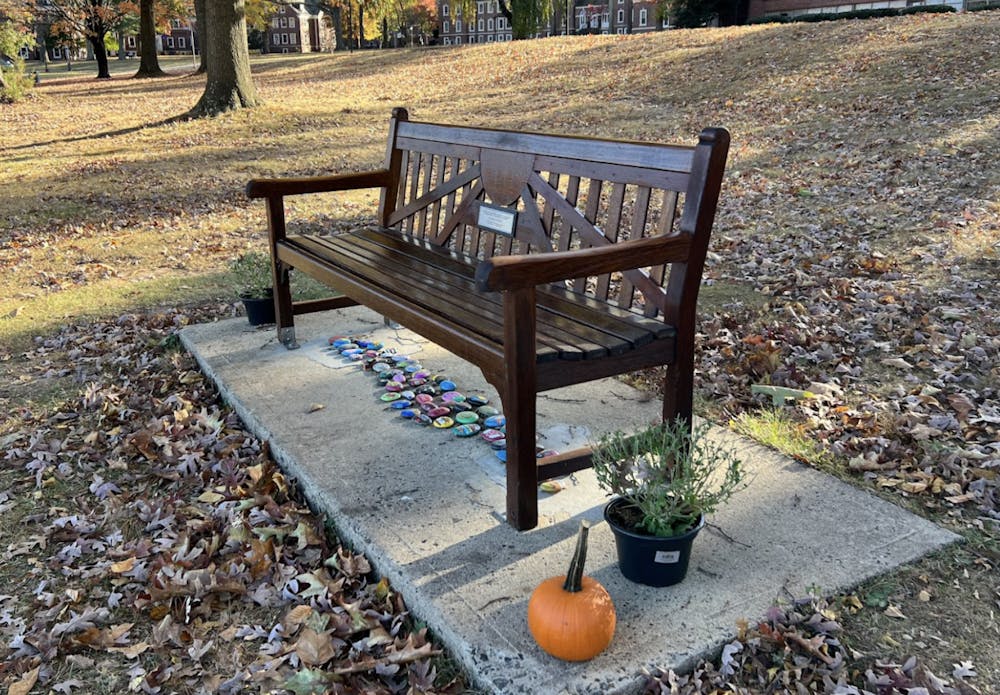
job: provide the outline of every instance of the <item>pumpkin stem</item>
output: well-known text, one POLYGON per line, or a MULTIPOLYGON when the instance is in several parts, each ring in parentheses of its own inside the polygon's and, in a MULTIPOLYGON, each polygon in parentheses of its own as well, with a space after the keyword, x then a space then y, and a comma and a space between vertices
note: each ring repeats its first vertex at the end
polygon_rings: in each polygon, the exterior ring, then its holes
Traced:
POLYGON ((563 590, 571 593, 580 592, 582 589, 582 580, 586 559, 587 541, 590 525, 589 521, 581 520, 576 547, 563 586, 563 590))

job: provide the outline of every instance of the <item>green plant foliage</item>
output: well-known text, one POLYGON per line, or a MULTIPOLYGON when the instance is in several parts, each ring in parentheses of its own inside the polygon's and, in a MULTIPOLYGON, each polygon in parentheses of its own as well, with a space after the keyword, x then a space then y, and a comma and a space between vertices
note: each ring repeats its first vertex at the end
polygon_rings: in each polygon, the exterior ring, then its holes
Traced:
POLYGON ((13 64, 12 68, 0 68, 0 102, 16 102, 29 94, 34 84, 33 78, 25 73, 25 62, 20 56, 20 48, 34 46, 34 38, 29 32, 10 21, 0 21, 0 55, 10 56, 13 64))
POLYGON ((260 298, 267 297, 272 286, 270 259, 269 255, 256 251, 250 251, 242 254, 232 261, 230 265, 230 271, 234 288, 241 298, 260 298))
POLYGON ((695 525, 701 515, 713 513, 720 505, 745 486, 743 465, 732 450, 707 437, 708 425, 703 425, 690 432, 684 421, 653 425, 633 435, 616 432, 605 435, 594 449, 593 466, 599 485, 611 493, 621 496, 642 512, 640 530, 655 536, 667 537, 681 535, 695 525))

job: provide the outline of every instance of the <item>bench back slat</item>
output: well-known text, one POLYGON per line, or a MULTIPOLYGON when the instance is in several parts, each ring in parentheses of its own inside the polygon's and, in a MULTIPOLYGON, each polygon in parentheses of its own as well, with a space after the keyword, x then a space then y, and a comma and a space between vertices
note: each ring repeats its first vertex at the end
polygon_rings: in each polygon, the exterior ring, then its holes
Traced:
MULTIPOLYGON (((711 217, 705 218, 701 197, 708 171, 705 133, 698 147, 634 143, 411 122, 403 109, 397 109, 392 120, 387 165, 396 183, 394 195, 384 194, 379 215, 385 225, 468 257, 486 259, 498 255, 536 253, 591 248, 628 240, 682 233, 705 236, 704 243, 692 243, 693 271, 700 277, 711 217), (481 204, 507 204, 518 213, 514 238, 477 226, 481 204)), ((594 277, 574 278, 563 284, 567 290, 646 315, 669 318, 681 295, 692 290, 684 276, 688 264, 641 268, 594 277)), ((718 187, 710 197, 713 216, 718 187)), ((710 174, 720 179, 721 170, 710 174)))

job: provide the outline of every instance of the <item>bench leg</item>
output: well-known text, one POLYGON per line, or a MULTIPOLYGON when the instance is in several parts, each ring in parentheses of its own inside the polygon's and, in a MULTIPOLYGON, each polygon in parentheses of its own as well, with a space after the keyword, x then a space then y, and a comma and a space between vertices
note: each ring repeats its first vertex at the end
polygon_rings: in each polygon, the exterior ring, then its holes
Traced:
POLYGON ((693 415, 693 351, 679 349, 678 357, 674 364, 668 366, 664 382, 663 421, 668 423, 680 418, 687 422, 690 431, 693 415))
POLYGON ((535 454, 536 436, 536 402, 535 303, 534 291, 532 287, 526 291, 504 291, 505 341, 506 363, 502 399, 506 419, 507 458, 506 499, 508 524, 518 530, 528 530, 538 525, 538 472, 535 454))
POLYGON ((289 273, 290 268, 279 262, 274 274, 274 296, 277 328, 278 340, 288 349, 297 349, 299 345, 296 340, 292 304, 289 273))

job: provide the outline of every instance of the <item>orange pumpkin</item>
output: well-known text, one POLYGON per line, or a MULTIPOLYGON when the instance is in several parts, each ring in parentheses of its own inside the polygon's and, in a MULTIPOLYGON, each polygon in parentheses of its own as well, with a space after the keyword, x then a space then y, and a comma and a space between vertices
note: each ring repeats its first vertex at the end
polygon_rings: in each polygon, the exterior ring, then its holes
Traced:
POLYGON ((615 630, 616 614, 611 597, 602 585, 591 577, 583 576, 589 523, 582 521, 576 547, 567 575, 549 578, 536 587, 529 600, 527 616, 529 630, 540 648, 551 655, 567 661, 586 661, 600 653, 610 644, 615 630))

